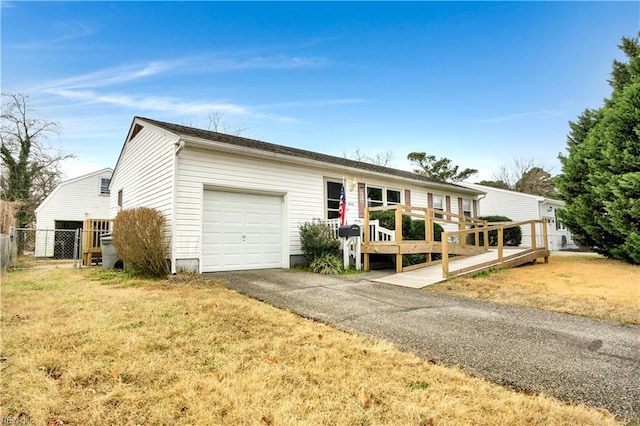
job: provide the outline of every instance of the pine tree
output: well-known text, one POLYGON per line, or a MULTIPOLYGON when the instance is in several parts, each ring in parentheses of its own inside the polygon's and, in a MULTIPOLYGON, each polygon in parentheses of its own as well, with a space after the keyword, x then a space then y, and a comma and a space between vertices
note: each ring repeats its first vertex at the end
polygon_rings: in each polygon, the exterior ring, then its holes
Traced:
POLYGON ((586 109, 576 122, 570 123, 571 131, 567 138, 567 156, 561 155, 562 173, 557 180, 560 197, 566 201, 566 207, 559 214, 577 242, 609 257, 640 265, 640 57, 639 32, 636 38, 623 38, 620 47, 627 57, 627 62, 614 61, 611 81, 612 93, 599 110, 586 109))

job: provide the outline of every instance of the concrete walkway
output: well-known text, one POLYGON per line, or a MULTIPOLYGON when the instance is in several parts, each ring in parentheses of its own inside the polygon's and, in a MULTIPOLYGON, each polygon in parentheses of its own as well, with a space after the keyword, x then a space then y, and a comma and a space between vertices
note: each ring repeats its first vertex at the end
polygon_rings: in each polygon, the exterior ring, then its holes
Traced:
POLYGON ((224 279, 228 287, 281 308, 293 310, 302 316, 318 320, 348 331, 374 336, 396 344, 401 349, 415 352, 427 359, 447 365, 457 365, 472 374, 515 389, 546 393, 568 402, 585 404, 606 409, 620 418, 628 420, 640 417, 640 327, 542 311, 464 299, 369 281, 381 277, 371 273, 345 277, 330 277, 290 270, 264 270, 245 272, 209 274, 224 279))

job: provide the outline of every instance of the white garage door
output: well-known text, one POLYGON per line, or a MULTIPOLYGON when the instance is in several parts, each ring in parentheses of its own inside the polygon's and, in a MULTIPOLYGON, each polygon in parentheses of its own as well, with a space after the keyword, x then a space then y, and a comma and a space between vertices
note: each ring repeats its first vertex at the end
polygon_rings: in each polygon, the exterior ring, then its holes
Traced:
POLYGON ((273 268, 281 267, 282 251, 282 213, 283 199, 278 196, 205 190, 204 197, 202 267, 203 272, 273 268))

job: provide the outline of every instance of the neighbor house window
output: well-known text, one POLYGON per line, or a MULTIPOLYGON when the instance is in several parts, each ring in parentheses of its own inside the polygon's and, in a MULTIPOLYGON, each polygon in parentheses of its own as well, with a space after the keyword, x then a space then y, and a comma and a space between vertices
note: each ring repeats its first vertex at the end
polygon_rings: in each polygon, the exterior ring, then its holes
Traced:
POLYGON ((555 220, 556 230, 566 230, 566 227, 558 217, 558 209, 555 209, 554 212, 555 216, 555 220))
POLYGON ((462 199, 462 211, 461 213, 465 216, 471 217, 472 215, 472 203, 470 199, 462 199))
POLYGON ((102 195, 106 195, 110 194, 109 186, 110 182, 110 179, 104 178, 102 178, 101 181, 100 194, 102 195))
POLYGON ((339 205, 340 195, 342 184, 343 183, 327 181, 326 184, 327 207, 326 218, 331 219, 339 218, 339 205))

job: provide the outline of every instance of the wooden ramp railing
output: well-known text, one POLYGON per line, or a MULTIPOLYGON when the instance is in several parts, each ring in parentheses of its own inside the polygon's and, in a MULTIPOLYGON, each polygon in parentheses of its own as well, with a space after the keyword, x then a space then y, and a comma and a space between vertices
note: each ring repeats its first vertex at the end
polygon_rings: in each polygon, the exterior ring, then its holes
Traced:
POLYGON ((477 232, 475 229, 446 232, 442 232, 442 269, 443 279, 466 274, 470 272, 478 272, 484 269, 500 267, 505 268, 517 266, 544 257, 545 263, 548 263, 548 258, 550 254, 548 247, 548 239, 546 223, 541 220, 532 220, 528 221, 502 223, 482 228, 485 244, 488 240, 488 233, 492 231, 497 231, 497 259, 494 259, 455 270, 450 270, 449 265, 449 255, 455 253, 452 249, 451 240, 465 240, 472 233, 477 232), (504 239, 504 230, 527 225, 531 226, 531 235, 532 247, 521 250, 505 256, 504 239), (537 247, 537 229, 538 225, 541 229, 542 237, 542 247, 537 247))
POLYGON ((361 250, 364 255, 364 269, 368 271, 370 264, 370 254, 394 254, 396 258, 396 272, 403 272, 402 260, 404 255, 413 254, 426 254, 426 262, 419 265, 412 265, 411 269, 428 266, 435 263, 432 256, 433 253, 442 253, 442 242, 436 241, 434 233, 434 223, 442 224, 446 227, 455 227, 460 231, 468 231, 475 236, 469 241, 462 239, 448 246, 448 254, 471 255, 488 251, 488 239, 485 234, 484 244, 480 244, 480 235, 487 226, 487 221, 436 209, 411 206, 394 205, 390 206, 370 207, 365 209, 364 224, 364 239, 361 250), (379 211, 390 211, 394 211, 394 221, 393 238, 386 241, 375 241, 376 237, 371 235, 371 213, 379 211), (402 229, 402 221, 403 215, 407 215, 414 219, 424 220, 425 240, 403 240, 402 229))

